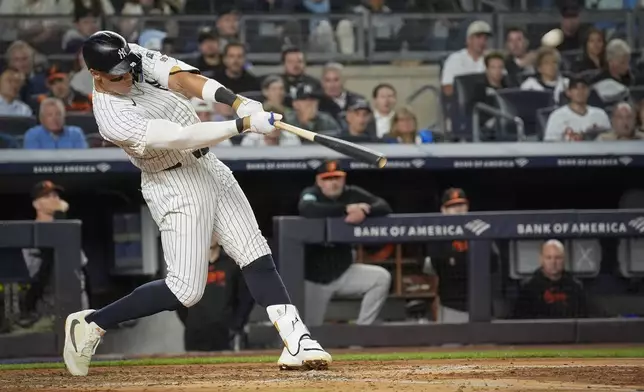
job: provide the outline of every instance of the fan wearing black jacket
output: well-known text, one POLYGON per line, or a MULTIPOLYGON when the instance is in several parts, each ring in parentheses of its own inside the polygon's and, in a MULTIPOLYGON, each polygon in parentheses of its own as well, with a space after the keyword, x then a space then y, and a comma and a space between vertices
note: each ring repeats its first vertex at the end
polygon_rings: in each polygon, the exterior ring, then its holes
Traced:
MULTIPOLYGON (((305 251, 305 322, 309 325, 319 325, 323 323, 327 306, 331 298, 363 296, 361 307, 356 324, 366 325, 374 322, 386 300, 390 289, 391 274, 381 266, 354 263, 351 245, 343 244, 325 244, 323 245, 307 245, 305 251)), ((346 173, 340 169, 337 161, 327 161, 317 170, 316 185, 303 189, 298 206, 301 217, 312 218, 343 217, 348 224, 359 224, 369 216, 381 216, 391 213, 391 209, 386 201, 356 186, 345 185, 346 173)))
POLYGON ((540 260, 541 267, 535 271, 532 277, 521 288, 514 310, 514 318, 527 319, 551 319, 588 317, 588 311, 586 297, 581 284, 568 272, 564 271, 564 254, 565 250, 563 244, 557 240, 549 240, 542 245, 540 260))

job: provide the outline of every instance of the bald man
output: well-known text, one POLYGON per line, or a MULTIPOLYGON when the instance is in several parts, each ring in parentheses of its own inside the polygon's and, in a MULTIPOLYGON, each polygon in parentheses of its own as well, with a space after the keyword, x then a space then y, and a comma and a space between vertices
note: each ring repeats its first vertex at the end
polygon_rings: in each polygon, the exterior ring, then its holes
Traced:
POLYGON ((566 318, 572 318, 587 317, 587 308, 585 295, 581 284, 569 272, 565 271, 565 247, 560 241, 552 239, 545 242, 542 246, 540 256, 540 268, 536 270, 530 280, 522 286, 519 295, 514 311, 514 317, 523 319, 566 318))

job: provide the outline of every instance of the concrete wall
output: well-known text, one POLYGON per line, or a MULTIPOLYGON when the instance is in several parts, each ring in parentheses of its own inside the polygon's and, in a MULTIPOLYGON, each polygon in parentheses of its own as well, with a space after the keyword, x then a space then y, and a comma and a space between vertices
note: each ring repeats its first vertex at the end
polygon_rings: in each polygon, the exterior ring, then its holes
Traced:
MULTIPOLYGON (((398 104, 404 104, 408 97, 421 87, 428 84, 439 87, 439 67, 434 65, 411 66, 399 65, 374 65, 372 66, 345 66, 346 87, 350 90, 364 95, 370 99, 373 87, 379 83, 390 83, 395 86, 398 92, 398 104)), ((436 121, 437 117, 438 102, 431 93, 425 93, 413 102, 412 106, 419 118, 419 126, 425 126, 436 121)), ((253 69, 256 74, 261 75, 273 73, 281 73, 281 67, 258 66, 253 69)), ((307 72, 312 76, 320 78, 322 66, 309 66, 307 72)))

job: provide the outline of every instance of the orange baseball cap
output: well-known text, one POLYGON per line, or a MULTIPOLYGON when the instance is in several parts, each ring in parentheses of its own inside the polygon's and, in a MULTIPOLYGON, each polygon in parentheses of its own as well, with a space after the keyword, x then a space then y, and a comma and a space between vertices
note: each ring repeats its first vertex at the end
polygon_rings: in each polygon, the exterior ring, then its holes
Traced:
POLYGON ((318 178, 324 179, 328 178, 339 177, 345 177, 347 173, 340 169, 340 166, 337 160, 328 160, 318 168, 317 173, 318 178))

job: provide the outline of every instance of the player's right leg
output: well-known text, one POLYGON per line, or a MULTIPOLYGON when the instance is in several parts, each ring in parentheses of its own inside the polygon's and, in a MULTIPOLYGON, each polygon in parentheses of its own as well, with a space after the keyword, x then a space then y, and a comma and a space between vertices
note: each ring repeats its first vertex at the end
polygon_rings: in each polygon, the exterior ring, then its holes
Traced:
POLYGON ((276 328, 285 346, 277 364, 283 369, 326 369, 332 361, 331 356, 311 336, 310 332, 302 320, 296 307, 292 304, 289 296, 273 261, 270 248, 261 233, 249 202, 229 169, 220 162, 215 162, 213 169, 222 188, 217 200, 217 212, 214 227, 218 242, 240 267, 248 288, 256 302, 261 306, 265 307, 270 320, 276 328))
POLYGON ((163 251, 167 266, 166 278, 150 282, 139 287, 130 294, 99 310, 73 313, 67 319, 64 357, 67 368, 74 375, 87 376, 91 359, 105 331, 117 327, 119 323, 152 315, 164 311, 173 311, 183 306, 189 307, 197 303, 203 294, 206 285, 209 249, 212 236, 214 208, 201 194, 208 191, 188 183, 199 174, 190 172, 200 170, 195 166, 180 168, 183 173, 177 174, 160 173, 146 176, 156 176, 158 181, 150 186, 143 186, 143 193, 152 215, 160 229, 163 251))

